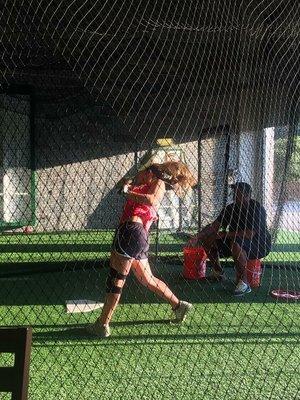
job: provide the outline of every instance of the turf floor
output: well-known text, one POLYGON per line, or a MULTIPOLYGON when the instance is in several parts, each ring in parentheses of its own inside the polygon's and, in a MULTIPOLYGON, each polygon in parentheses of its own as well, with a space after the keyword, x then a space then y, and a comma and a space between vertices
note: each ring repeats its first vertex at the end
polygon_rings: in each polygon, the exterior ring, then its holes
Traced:
MULTIPOLYGON (((109 254, 114 233, 112 230, 108 231, 89 231, 67 232, 39 233, 30 234, 16 233, 7 233, 0 235, 0 264, 27 263, 72 262, 80 262, 97 260, 107 258, 109 254)), ((271 253, 264 260, 265 263, 271 263, 300 262, 300 233, 296 232, 279 230, 276 240, 271 253)), ((161 256, 165 257, 170 256, 177 256, 182 258, 182 252, 187 240, 187 236, 176 232, 173 233, 161 231, 157 237, 156 231, 152 231, 151 237, 151 252, 157 252, 161 256), (158 247, 155 243, 158 238, 158 247)))
POLYGON ((225 268, 230 279, 225 283, 212 284, 206 281, 186 281, 181 276, 182 265, 158 264, 154 267, 154 272, 167 282, 179 297, 191 301, 195 306, 183 325, 170 324, 170 308, 129 277, 120 305, 115 314, 112 326, 112 337, 106 340, 95 339, 86 335, 84 331, 86 324, 95 320, 99 311, 83 314, 65 314, 65 299, 90 299, 102 301, 104 296, 104 283, 107 272, 106 268, 98 269, 90 268, 1 278, 0 295, 1 299, 0 316, 2 325, 32 325, 34 330, 30 372, 29 399, 89 400, 110 399, 138 400, 147 399, 183 399, 188 400, 208 399, 227 400, 300 399, 300 356, 299 339, 300 317, 299 305, 295 302, 277 301, 270 296, 270 290, 277 287, 294 289, 299 288, 299 271, 295 268, 266 268, 263 274, 262 286, 242 299, 232 297, 233 281, 233 268, 225 268))

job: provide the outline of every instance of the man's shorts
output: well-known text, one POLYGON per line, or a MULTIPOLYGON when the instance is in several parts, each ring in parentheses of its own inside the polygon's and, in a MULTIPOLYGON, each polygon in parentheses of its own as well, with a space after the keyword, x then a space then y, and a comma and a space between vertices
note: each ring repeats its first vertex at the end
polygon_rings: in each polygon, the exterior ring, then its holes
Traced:
MULTIPOLYGON (((241 248, 245 251, 247 258, 251 260, 254 259, 259 259, 263 258, 269 254, 271 248, 271 244, 269 240, 264 241, 260 241, 253 239, 249 239, 238 237, 236 237, 234 241, 239 244, 241 248)), ((216 243, 220 257, 232 257, 231 247, 232 239, 226 238, 224 239, 216 239, 216 243)))
POLYGON ((129 258, 133 258, 137 260, 148 259, 148 254, 149 248, 148 233, 142 224, 138 222, 126 221, 117 228, 114 239, 112 249, 122 256, 129 258))

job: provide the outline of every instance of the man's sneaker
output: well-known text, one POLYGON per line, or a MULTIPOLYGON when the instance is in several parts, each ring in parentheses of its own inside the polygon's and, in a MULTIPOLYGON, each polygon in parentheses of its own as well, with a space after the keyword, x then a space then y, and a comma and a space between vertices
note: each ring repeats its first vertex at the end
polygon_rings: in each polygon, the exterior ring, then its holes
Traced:
POLYGON ((192 304, 185 301, 180 301, 179 306, 174 310, 173 311, 175 315, 175 317, 174 322, 178 323, 183 322, 186 318, 186 316, 189 311, 192 307, 192 304))
POLYGON ((251 287, 246 283, 241 280, 240 280, 235 289, 234 294, 236 296, 241 296, 243 295, 251 292, 251 287))
POLYGON ((110 328, 108 324, 102 324, 99 320, 95 320, 97 321, 93 324, 89 325, 86 329, 87 332, 92 335, 95 336, 102 338, 106 338, 110 336, 110 328))
POLYGON ((207 280, 211 281, 212 282, 223 282, 227 280, 227 278, 224 272, 219 271, 212 269, 212 271, 210 275, 208 275, 207 280))

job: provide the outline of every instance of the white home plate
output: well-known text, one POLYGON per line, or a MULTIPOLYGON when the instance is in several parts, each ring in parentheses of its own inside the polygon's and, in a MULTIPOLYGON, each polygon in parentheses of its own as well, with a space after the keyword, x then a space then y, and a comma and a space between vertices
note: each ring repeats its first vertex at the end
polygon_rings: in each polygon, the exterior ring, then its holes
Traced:
POLYGON ((90 312, 103 307, 104 303, 98 303, 92 300, 82 299, 76 299, 74 300, 66 300, 66 312, 69 313, 85 313, 90 312))

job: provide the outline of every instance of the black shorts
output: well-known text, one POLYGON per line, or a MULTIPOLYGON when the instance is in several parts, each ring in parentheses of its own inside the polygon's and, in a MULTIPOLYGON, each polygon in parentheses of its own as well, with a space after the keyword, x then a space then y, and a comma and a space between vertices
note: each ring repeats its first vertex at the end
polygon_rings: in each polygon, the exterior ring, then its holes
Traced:
POLYGON ((148 233, 142 224, 138 222, 126 221, 117 228, 114 239, 112 249, 122 256, 129 258, 133 258, 137 260, 148 259, 149 243, 148 233))
MULTIPOLYGON (((256 259, 261 259, 269 254, 271 248, 271 244, 269 240, 264 241, 260 241, 238 237, 236 237, 234 241, 239 244, 241 248, 245 251, 247 258, 251 260, 256 259)), ((232 240, 227 238, 223 239, 216 239, 216 243, 220 257, 231 257, 232 253, 231 250, 231 246, 232 240)))

